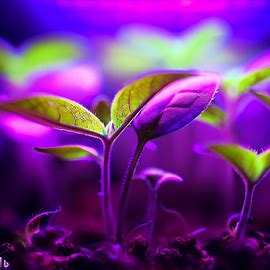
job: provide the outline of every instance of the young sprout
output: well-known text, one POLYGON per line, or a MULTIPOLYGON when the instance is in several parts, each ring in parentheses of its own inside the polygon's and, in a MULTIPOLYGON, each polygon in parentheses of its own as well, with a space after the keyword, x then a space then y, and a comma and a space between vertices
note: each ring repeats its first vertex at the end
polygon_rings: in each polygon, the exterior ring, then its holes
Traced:
POLYGON ((63 228, 51 225, 51 221, 53 217, 59 213, 61 209, 60 207, 54 207, 56 208, 49 209, 40 213, 36 215, 31 219, 30 219, 25 228, 25 243, 29 248, 34 249, 45 251, 51 250, 55 248, 58 244, 63 243, 70 233, 70 232, 63 228))
POLYGON ((150 225, 149 226, 149 230, 147 233, 148 237, 148 241, 150 252, 153 247, 154 234, 155 226, 156 212, 158 201, 158 193, 164 184, 166 184, 170 182, 182 183, 183 179, 179 176, 171 173, 165 172, 162 170, 154 168, 148 168, 141 173, 138 179, 139 180, 141 180, 145 182, 149 190, 148 208, 147 215, 147 221, 150 225))
POLYGON ((121 244, 123 240, 122 237, 124 214, 131 183, 136 166, 145 144, 150 140, 182 128, 189 124, 205 110, 213 98, 218 86, 218 77, 211 75, 204 75, 196 77, 174 82, 155 95, 143 108, 133 122, 133 126, 137 134, 138 140, 134 155, 130 163, 126 176, 123 181, 122 190, 120 195, 120 199, 117 224, 117 241, 121 244))
POLYGON ((241 213, 240 218, 237 224, 235 231, 235 240, 241 240, 244 235, 245 225, 250 216, 251 209, 254 190, 257 185, 270 169, 270 149, 258 154, 256 152, 241 146, 232 144, 221 144, 219 145, 208 146, 208 149, 213 152, 217 154, 224 159, 230 164, 243 180, 245 188, 245 195, 241 213))
MULTIPOLYGON (((102 141, 103 149, 101 172, 102 176, 101 187, 103 216, 107 238, 113 240, 115 235, 114 230, 114 220, 111 203, 110 172, 110 163, 111 151, 113 144, 118 137, 151 98, 166 86, 176 81, 189 77, 197 75, 195 72, 175 71, 164 72, 158 72, 142 76, 129 84, 120 90, 115 97, 111 105, 111 117, 108 116, 108 105, 106 101, 99 101, 95 104, 94 109, 99 118, 93 113, 79 104, 71 100, 54 96, 37 95, 26 98, 0 103, 0 109, 6 111, 14 113, 37 122, 57 129, 94 137, 102 141)), ((65 150, 53 149, 59 154, 65 150)), ((72 148, 73 153, 79 150, 72 148)))

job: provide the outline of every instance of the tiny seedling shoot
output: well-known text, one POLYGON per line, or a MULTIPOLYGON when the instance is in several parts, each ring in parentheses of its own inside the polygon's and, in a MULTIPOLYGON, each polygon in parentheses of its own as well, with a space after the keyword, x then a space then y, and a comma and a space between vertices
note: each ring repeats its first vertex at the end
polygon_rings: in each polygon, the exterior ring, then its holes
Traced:
POLYGON ((139 140, 136 152, 123 185, 120 201, 116 234, 118 242, 122 242, 123 217, 128 195, 131 180, 139 157, 146 142, 152 139, 184 127, 197 117, 206 108, 213 98, 217 87, 217 77, 212 75, 201 75, 195 72, 169 71, 171 72, 158 72, 142 76, 121 89, 116 95, 112 102, 110 111, 107 103, 100 101, 94 107, 95 114, 74 101, 54 96, 38 95, 12 101, 2 102, 0 106, 1 110, 12 112, 37 122, 57 129, 90 136, 101 140, 103 147, 103 153, 101 158, 93 148, 78 146, 62 146, 50 148, 37 148, 36 150, 49 153, 71 159, 89 156, 101 159, 101 190, 103 217, 108 240, 114 240, 115 230, 115 221, 112 209, 110 190, 110 162, 111 150, 114 142, 126 127, 135 119, 133 125, 138 135, 139 140))
POLYGON ((154 235, 156 215, 156 212, 158 204, 158 194, 163 185, 168 183, 171 182, 181 183, 184 181, 183 180, 180 176, 170 173, 164 171, 156 168, 148 168, 141 173, 138 179, 139 180, 145 182, 149 190, 149 193, 147 217, 146 219, 148 224, 149 224, 147 232, 149 249, 151 251, 153 248, 154 235))
POLYGON ((270 151, 269 149, 265 151, 258 154, 254 151, 238 145, 228 144, 222 144, 218 145, 213 145, 208 147, 209 150, 217 154, 225 160, 229 164, 230 164, 243 180, 245 188, 245 193, 244 200, 241 213, 240 218, 235 229, 234 236, 235 240, 241 240, 245 235, 245 226, 250 216, 252 207, 252 202, 255 188, 265 175, 269 172, 270 168, 270 151))

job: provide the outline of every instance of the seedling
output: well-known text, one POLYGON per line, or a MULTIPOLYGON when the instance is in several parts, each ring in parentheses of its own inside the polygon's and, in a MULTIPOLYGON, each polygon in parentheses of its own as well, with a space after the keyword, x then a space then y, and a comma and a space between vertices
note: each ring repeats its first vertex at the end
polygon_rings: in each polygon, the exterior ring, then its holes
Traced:
MULTIPOLYGON (((235 121, 240 113, 244 110, 245 106, 248 104, 248 100, 246 100, 251 88, 259 84, 270 77, 270 67, 263 67, 248 72, 244 71, 238 71, 236 74, 232 72, 224 76, 222 88, 223 88, 222 95, 224 106, 222 108, 212 103, 201 115, 198 119, 203 122, 204 122, 213 127, 219 129, 224 136, 224 140, 226 140, 226 143, 238 143, 238 135, 235 130, 235 121)), ((227 170, 227 179, 225 188, 227 191, 227 198, 229 198, 229 195, 232 191, 233 176, 233 172, 229 167, 227 170)), ((227 203, 230 208, 229 200, 227 203)))
POLYGON ((156 212, 158 201, 158 195, 159 191, 164 184, 171 182, 182 183, 183 179, 177 175, 171 173, 167 173, 161 170, 154 168, 150 168, 145 170, 140 174, 138 180, 141 180, 145 182, 149 190, 148 208, 147 215, 147 219, 146 219, 149 224, 149 230, 148 230, 146 235, 148 235, 148 241, 150 252, 153 247, 154 233, 155 228, 156 212))
POLYGON ((259 154, 256 153, 256 152, 241 146, 232 144, 223 144, 219 145, 208 146, 208 149, 213 152, 217 154, 221 157, 226 160, 226 162, 232 166, 237 173, 242 179, 244 183, 245 189, 245 196, 239 220, 236 227, 234 235, 236 240, 241 240, 244 234, 245 225, 250 216, 252 205, 252 201, 254 193, 255 188, 264 176, 269 172, 270 168, 270 151, 269 149, 259 154))
POLYGON ((189 124, 204 111, 212 100, 218 86, 218 80, 216 76, 204 75, 175 82, 166 87, 152 98, 143 108, 132 123, 137 135, 138 141, 136 149, 129 166, 126 176, 123 181, 122 190, 120 196, 120 200, 117 225, 117 239, 119 243, 122 243, 123 220, 131 183, 136 166, 145 144, 152 139, 156 138, 182 128, 189 124))
MULTIPOLYGON (((146 75, 132 82, 118 92, 113 101, 111 107, 111 114, 110 121, 108 121, 108 115, 104 115, 104 112, 108 114, 108 107, 104 102, 96 104, 95 109, 98 115, 102 115, 106 125, 94 114, 76 102, 63 98, 52 96, 41 96, 39 95, 0 104, 0 109, 15 113, 34 121, 57 129, 85 135, 97 138, 103 143, 103 152, 101 169, 102 173, 101 189, 103 216, 108 239, 112 239, 114 235, 114 222, 110 194, 110 159, 112 146, 117 138, 149 100, 166 86, 172 83, 188 77, 199 75, 194 72, 177 72, 171 71, 169 72, 162 72, 146 75)), ((59 147, 55 149, 38 149, 44 152, 53 152, 55 154, 67 157, 67 146, 63 148, 59 147)), ((89 154, 89 149, 85 152, 86 149, 79 146, 71 149, 69 145, 69 154, 72 149, 72 155, 76 157, 82 155, 89 154)), ((201 99, 199 91, 198 94, 193 93, 194 97, 194 101, 200 102, 206 98, 203 92, 201 99)), ((205 106, 213 96, 205 101, 205 106)), ((94 151, 90 151, 92 156, 94 151)))

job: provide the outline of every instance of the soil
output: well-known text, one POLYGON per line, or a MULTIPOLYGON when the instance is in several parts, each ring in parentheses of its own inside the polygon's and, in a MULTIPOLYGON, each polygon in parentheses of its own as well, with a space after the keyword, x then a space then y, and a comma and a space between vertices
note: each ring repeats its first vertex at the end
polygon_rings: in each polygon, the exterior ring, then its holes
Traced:
POLYGON ((106 243, 94 246, 86 247, 77 246, 67 239, 69 237, 63 237, 63 230, 52 226, 45 226, 32 234, 30 239, 26 240, 18 240, 0 245, 0 256, 9 263, 7 269, 14 270, 87 270, 93 269, 96 270, 113 270, 132 269, 141 270, 145 269, 156 270, 172 270, 176 269, 193 270, 270 270, 270 235, 253 229, 248 230, 247 235, 244 240, 236 242, 230 232, 225 232, 218 236, 210 240, 204 242, 200 241, 193 237, 177 237, 155 247, 153 252, 149 252, 148 244, 146 240, 143 236, 139 235, 128 242, 123 249, 119 245, 106 243))

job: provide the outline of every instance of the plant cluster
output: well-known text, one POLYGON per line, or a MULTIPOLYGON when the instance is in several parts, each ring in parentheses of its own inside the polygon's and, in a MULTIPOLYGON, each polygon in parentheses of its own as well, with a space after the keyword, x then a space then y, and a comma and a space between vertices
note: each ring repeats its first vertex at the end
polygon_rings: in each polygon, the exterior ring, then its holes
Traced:
POLYGON ((229 268, 228 254, 234 253, 236 257, 249 256, 251 261, 253 257, 260 257, 261 269, 266 269, 263 265, 270 257, 267 236, 262 234, 252 236, 257 245, 246 245, 251 234, 255 233, 252 227, 246 226, 251 215, 252 200, 256 186, 270 169, 270 149, 259 153, 237 144, 234 128, 234 120, 239 111, 239 105, 245 95, 252 95, 269 105, 270 97, 253 89, 254 86, 270 77, 270 68, 266 67, 247 73, 242 73, 236 78, 222 79, 215 74, 191 71, 167 71, 148 74, 136 79, 120 90, 114 98, 111 105, 105 100, 101 99, 93 107, 92 112, 74 101, 55 96, 35 95, 20 99, 1 102, 0 110, 14 113, 50 127, 99 139, 103 145, 103 152, 101 153, 91 147, 79 145, 68 145, 44 148, 36 147, 37 151, 72 160, 88 157, 95 159, 101 166, 101 191, 103 220, 107 244, 95 250, 74 246, 68 239, 68 233, 63 229, 50 225, 50 218, 60 210, 59 208, 38 215, 27 224, 22 242, 1 245, 0 253, 13 263, 12 254, 29 251, 28 253, 48 269, 127 269, 149 266, 159 269, 179 269, 239 269, 234 267, 229 268), (230 230, 224 235, 206 244, 198 243, 195 236, 201 232, 187 233, 185 237, 179 237, 166 244, 158 245, 154 240, 155 217, 157 209, 162 206, 158 198, 159 189, 166 183, 172 181, 178 183, 183 181, 181 177, 158 169, 147 169, 139 175, 138 179, 146 183, 149 190, 149 202, 146 223, 138 226, 145 227, 145 237, 137 235, 134 239, 127 241, 124 223, 128 199, 137 164, 146 143, 156 138, 185 127, 197 118, 229 134, 229 142, 205 147, 211 152, 215 153, 227 161, 243 179, 245 190, 245 197, 241 213, 230 225, 230 230), (111 177, 110 172, 111 152, 116 140, 128 126, 132 126, 137 134, 137 145, 122 183, 117 214, 113 212, 111 197, 111 177), (213 100, 219 88, 226 102, 224 108, 219 107, 213 100), (104 261, 108 264, 111 268, 106 268, 104 261))

